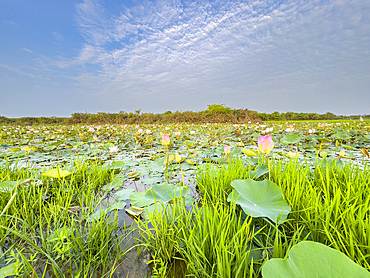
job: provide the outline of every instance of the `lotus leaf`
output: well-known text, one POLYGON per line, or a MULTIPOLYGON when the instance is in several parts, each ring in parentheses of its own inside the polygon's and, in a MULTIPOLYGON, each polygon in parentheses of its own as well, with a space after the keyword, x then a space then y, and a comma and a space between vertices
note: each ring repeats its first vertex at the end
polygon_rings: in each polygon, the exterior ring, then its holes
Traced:
POLYGON ((274 183, 268 180, 259 181, 255 181, 251 179, 246 179, 244 180, 235 180, 231 182, 231 186, 235 189, 228 195, 228 201, 234 200, 236 203, 240 205, 245 213, 254 217, 267 217, 276 223, 281 223, 285 221, 291 209, 287 202, 283 198, 281 189, 274 183))
POLYGON ((163 178, 161 177, 147 177, 149 178, 145 178, 140 181, 144 184, 145 184, 149 185, 161 182, 163 182, 163 178))
POLYGON ((107 212, 109 212, 115 210, 121 210, 125 208, 126 204, 124 201, 120 201, 118 202, 117 202, 113 204, 107 208, 107 212))
POLYGON ((333 133, 332 137, 339 140, 347 140, 351 139, 351 136, 348 134, 344 132, 339 132, 334 134, 333 133))
POLYGON ((131 194, 132 194, 136 191, 133 189, 129 188, 126 188, 122 189, 116 192, 116 198, 119 200, 125 200, 130 199, 131 194))
POLYGON ((48 170, 42 173, 41 175, 44 176, 54 178, 63 178, 68 176, 72 174, 71 172, 66 170, 62 170, 58 168, 54 168, 49 170, 48 170))
POLYGON ((126 209, 126 212, 131 215, 136 216, 138 216, 144 212, 144 208, 140 208, 133 206, 129 207, 131 208, 126 209))
POLYGON ((248 149, 241 149, 241 153, 242 152, 248 156, 257 156, 257 153, 252 150, 248 149))
POLYGON ((277 258, 266 261, 262 268, 262 276, 265 278, 293 278, 300 277, 304 278, 315 277, 336 278, 341 277, 347 277, 366 278, 370 277, 370 273, 365 269, 358 265, 341 252, 320 243, 309 241, 303 241, 292 247, 292 248, 289 252, 289 257, 285 259, 277 258))
POLYGON ((153 203, 153 201, 146 198, 145 197, 148 190, 145 190, 145 191, 138 192, 140 191, 134 193, 130 195, 131 201, 131 205, 135 207, 144 207, 149 205, 153 203))
POLYGON ((184 187, 179 185, 176 185, 165 183, 157 185, 153 185, 148 191, 145 196, 148 199, 154 201, 162 201, 165 203, 170 201, 181 197, 184 196, 190 192, 190 190, 188 187, 184 187))
POLYGON ((290 144, 294 144, 298 143, 301 139, 301 137, 296 134, 292 133, 293 134, 288 134, 283 137, 280 141, 281 144, 286 145, 290 144))

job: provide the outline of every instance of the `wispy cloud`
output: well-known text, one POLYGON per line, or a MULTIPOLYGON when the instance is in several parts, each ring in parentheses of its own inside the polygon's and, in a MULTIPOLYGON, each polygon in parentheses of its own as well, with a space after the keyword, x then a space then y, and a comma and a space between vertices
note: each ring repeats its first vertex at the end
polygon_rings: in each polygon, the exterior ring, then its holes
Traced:
MULTIPOLYGON (((369 65, 370 21, 366 15, 370 10, 370 5, 365 1, 346 2, 338 0, 324 1, 320 0, 304 1, 175 1, 141 1, 130 7, 123 7, 119 13, 112 15, 101 1, 95 0, 86 0, 77 6, 77 19, 81 33, 85 39, 85 43, 76 59, 62 63, 63 67, 94 65, 93 70, 89 70, 77 78, 84 87, 91 84, 96 95, 102 95, 107 102, 114 102, 118 105, 128 102, 150 111, 164 109, 170 102, 175 109, 191 107, 189 99, 199 104, 197 108, 203 108, 209 102, 226 102, 237 107, 253 105, 256 109, 273 110, 279 98, 285 102, 298 91, 306 93, 321 92, 330 84, 338 86, 355 77, 364 80, 370 71, 364 68, 369 65), (262 107, 256 94, 274 97, 276 101, 262 107)), ((287 109, 295 110, 287 105, 287 109)))

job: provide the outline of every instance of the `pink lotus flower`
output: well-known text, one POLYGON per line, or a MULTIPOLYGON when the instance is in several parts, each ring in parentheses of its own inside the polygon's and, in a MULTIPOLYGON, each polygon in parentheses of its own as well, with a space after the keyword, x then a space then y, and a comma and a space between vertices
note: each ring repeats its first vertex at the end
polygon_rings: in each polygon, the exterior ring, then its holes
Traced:
POLYGON ((119 149, 118 146, 111 146, 110 148, 109 146, 109 151, 112 152, 118 152, 119 149))
POLYGON ((224 145, 224 151, 227 155, 228 154, 231 152, 231 149, 229 145, 224 145))
POLYGON ((272 136, 262 136, 258 138, 258 148, 260 152, 265 154, 268 155, 274 147, 274 143, 272 139, 272 136))
POLYGON ((167 133, 166 135, 162 135, 162 145, 166 146, 169 145, 170 141, 169 135, 167 133))

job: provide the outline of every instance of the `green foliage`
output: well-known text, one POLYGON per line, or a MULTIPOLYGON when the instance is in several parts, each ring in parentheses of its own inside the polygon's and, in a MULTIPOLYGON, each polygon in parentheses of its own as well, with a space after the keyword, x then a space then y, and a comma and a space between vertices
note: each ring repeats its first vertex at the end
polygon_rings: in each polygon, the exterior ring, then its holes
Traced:
POLYGON ((254 181, 251 179, 247 179, 243 180, 234 180, 230 185, 235 189, 228 195, 228 201, 232 200, 236 203, 239 204, 245 213, 253 217, 267 217, 276 223, 281 223, 285 221, 291 209, 287 203, 283 198, 281 189, 274 183, 266 179, 262 181, 254 181))
POLYGON ((227 114, 226 115, 230 113, 231 109, 229 107, 225 107, 225 105, 221 104, 211 104, 213 105, 208 105, 207 111, 206 109, 205 112, 206 113, 210 115, 225 114, 227 114))
POLYGON ((308 241, 303 241, 293 247, 288 254, 289 257, 285 259, 271 259, 264 264, 262 268, 262 274, 264 278, 290 278, 303 277, 301 278, 318 277, 332 278, 343 277, 354 277, 363 278, 370 277, 370 273, 365 269, 361 267, 352 261, 342 253, 336 250, 322 244, 308 241))

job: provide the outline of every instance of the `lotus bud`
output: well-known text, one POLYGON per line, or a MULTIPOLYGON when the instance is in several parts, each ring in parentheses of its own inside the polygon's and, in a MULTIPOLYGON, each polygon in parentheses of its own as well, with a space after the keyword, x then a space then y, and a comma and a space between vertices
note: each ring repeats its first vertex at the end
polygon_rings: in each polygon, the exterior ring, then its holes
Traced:
POLYGON ((262 136, 258 138, 258 148, 260 152, 265 154, 268 155, 274 147, 274 143, 272 139, 272 136, 262 136))
POLYGON ((166 135, 162 135, 162 145, 164 146, 168 146, 170 143, 170 139, 168 134, 164 134, 166 135))

